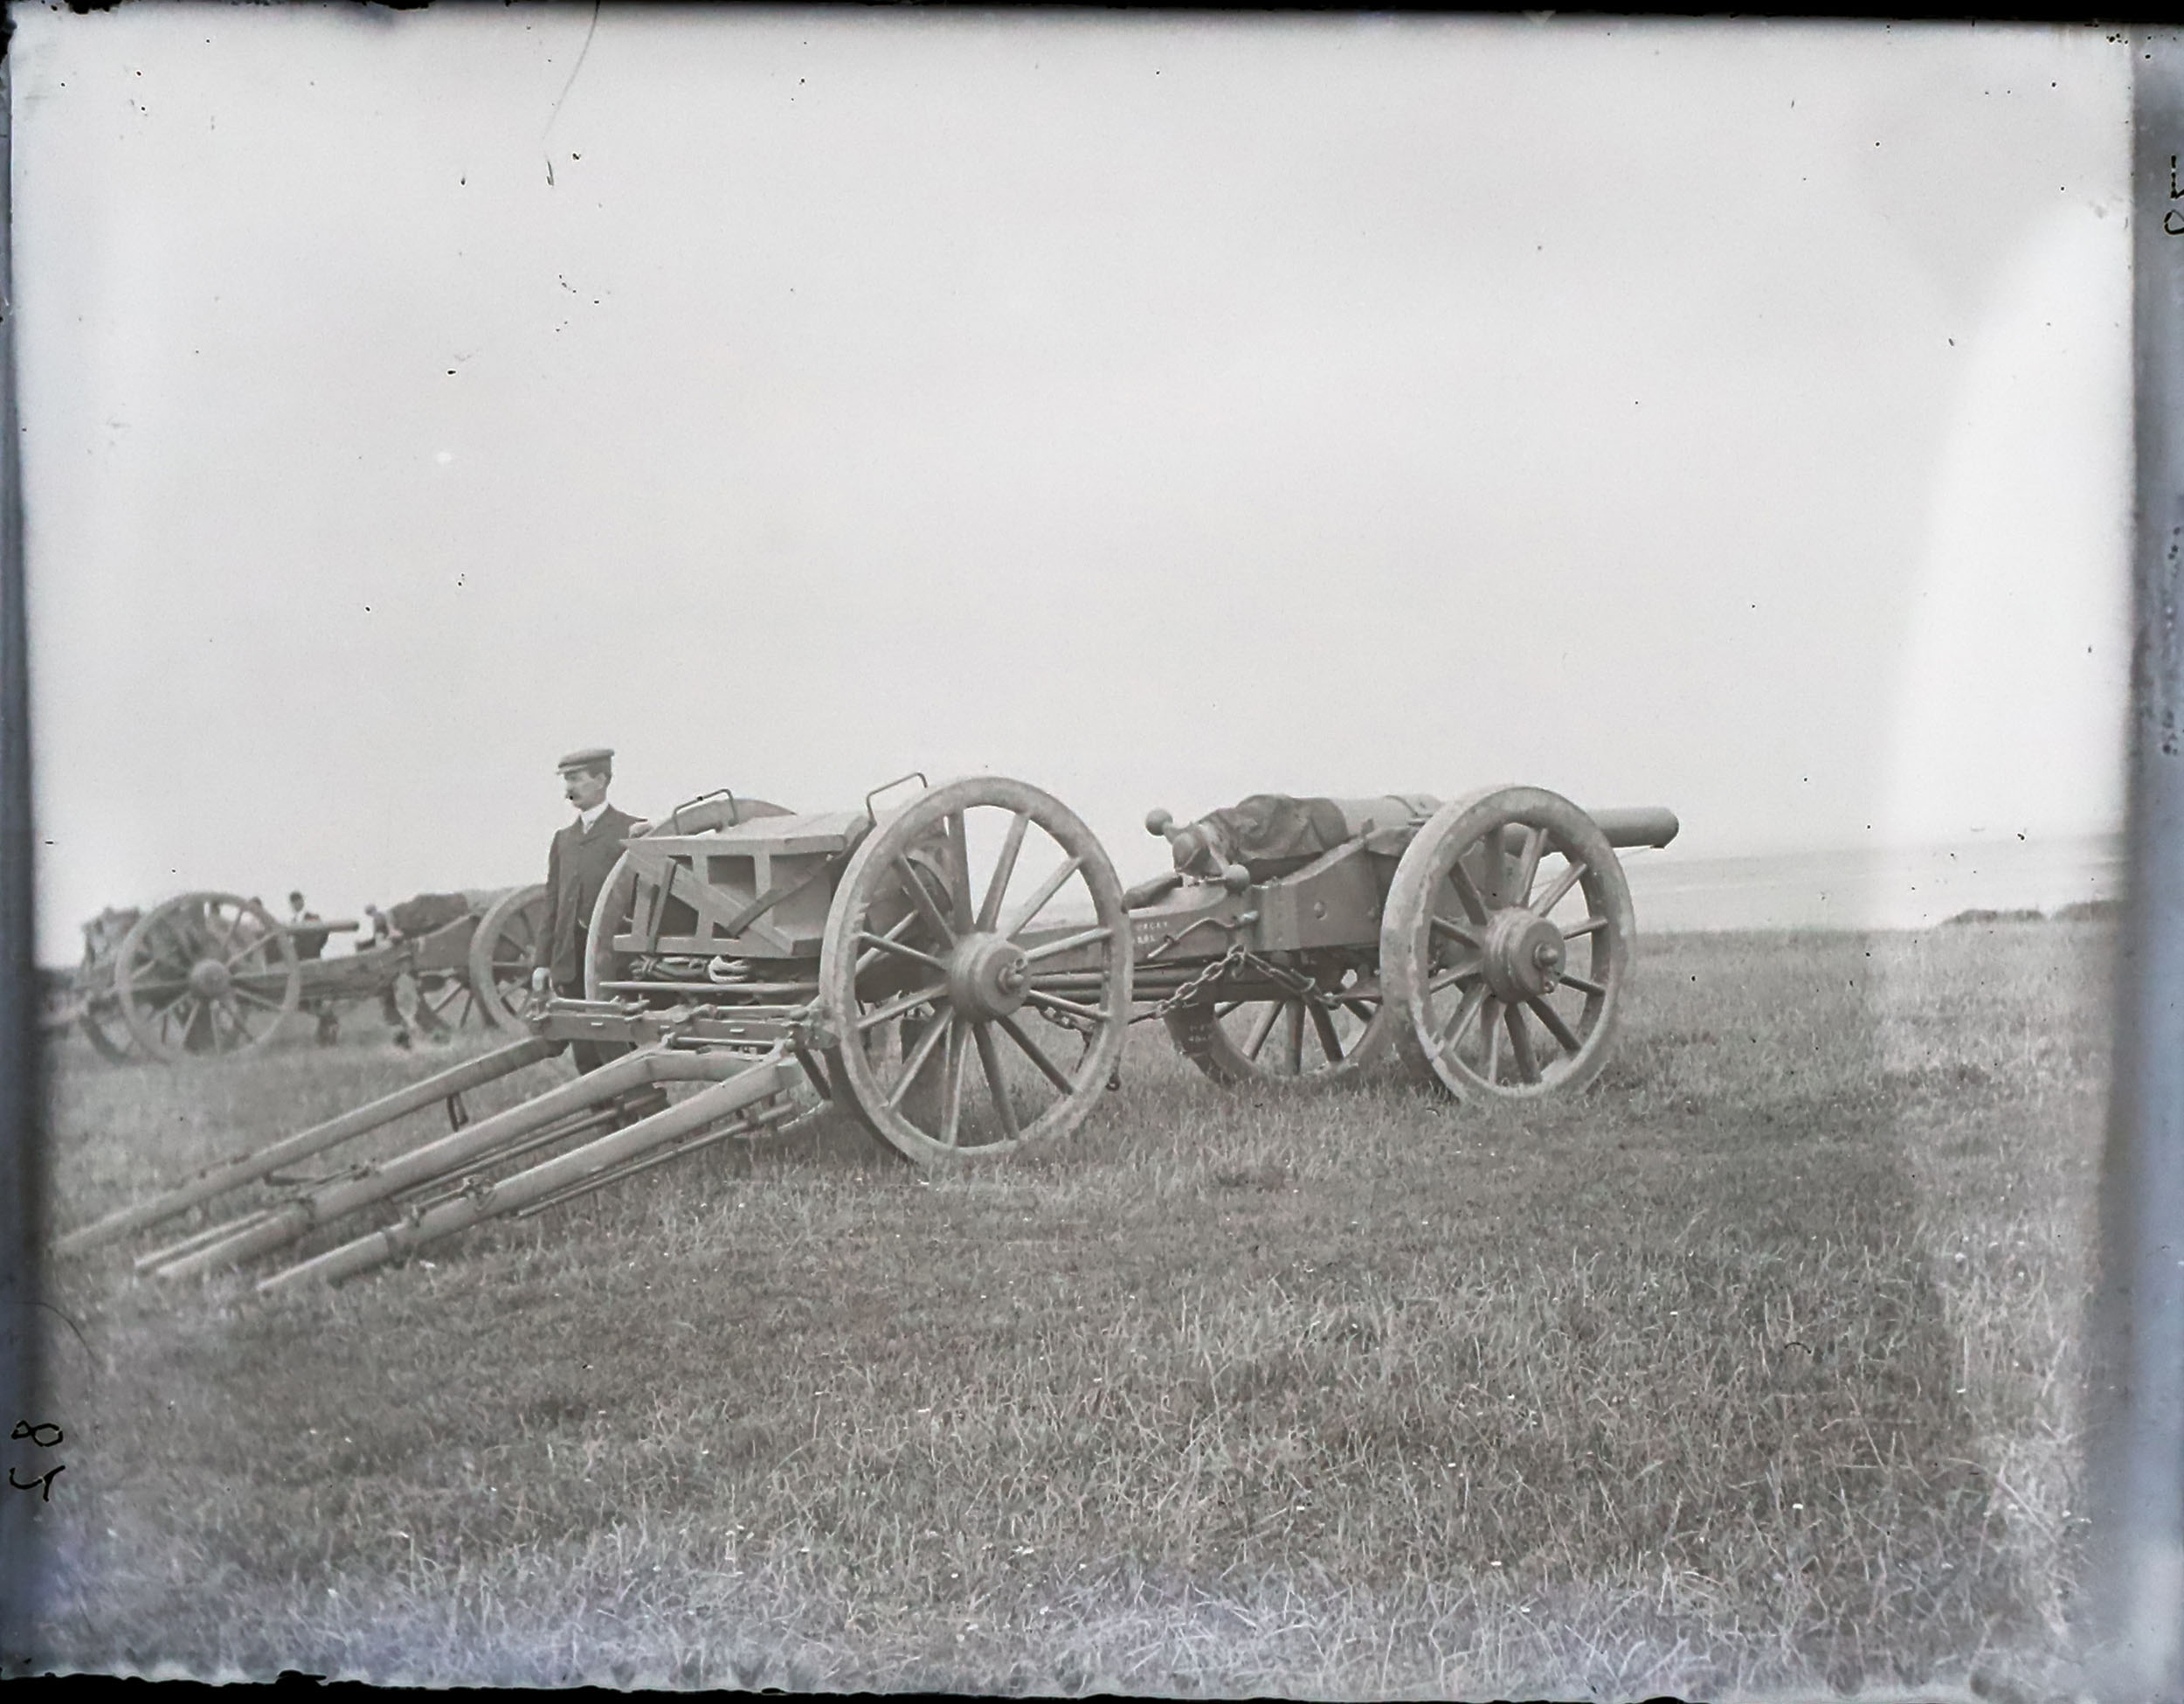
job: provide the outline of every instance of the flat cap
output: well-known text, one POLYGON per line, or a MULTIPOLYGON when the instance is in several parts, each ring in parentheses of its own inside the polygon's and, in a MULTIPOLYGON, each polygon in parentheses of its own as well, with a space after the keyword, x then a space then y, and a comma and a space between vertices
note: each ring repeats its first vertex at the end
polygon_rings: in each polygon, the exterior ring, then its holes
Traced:
POLYGON ((610 748, 584 748, 569 753, 561 758, 556 766, 558 772, 565 772, 570 771, 607 767, 611 763, 615 752, 610 748))

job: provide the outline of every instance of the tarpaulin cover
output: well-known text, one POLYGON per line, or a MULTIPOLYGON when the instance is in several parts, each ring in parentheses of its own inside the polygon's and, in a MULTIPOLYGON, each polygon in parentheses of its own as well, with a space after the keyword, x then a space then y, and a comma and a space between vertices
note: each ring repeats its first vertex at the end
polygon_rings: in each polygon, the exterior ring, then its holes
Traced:
POLYGON ((1200 818, 1173 837, 1171 844, 1177 867, 1199 875, 1215 876, 1226 863, 1241 863, 1256 883, 1294 872, 1344 842, 1349 833, 1343 812, 1331 799, 1260 793, 1200 818))

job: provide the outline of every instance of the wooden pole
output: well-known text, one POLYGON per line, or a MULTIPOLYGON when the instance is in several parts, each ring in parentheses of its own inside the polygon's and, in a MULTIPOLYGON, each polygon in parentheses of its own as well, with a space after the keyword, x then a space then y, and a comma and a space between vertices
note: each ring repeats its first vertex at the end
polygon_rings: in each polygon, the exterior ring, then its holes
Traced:
POLYGON ((292 1164, 552 1056, 557 1046, 535 1037, 501 1047, 246 1155, 209 1167, 185 1183, 150 1199, 127 1206, 59 1239, 52 1247, 56 1257, 74 1256, 169 1218, 292 1164))
POLYGON ((665 1145, 785 1091, 791 1081, 784 1067, 770 1062, 743 1066, 738 1074, 660 1112, 506 1179, 435 1205, 415 1218, 388 1226, 259 1282, 258 1292, 271 1293, 317 1282, 332 1282, 373 1269, 491 1217, 505 1215, 569 1190, 665 1145))

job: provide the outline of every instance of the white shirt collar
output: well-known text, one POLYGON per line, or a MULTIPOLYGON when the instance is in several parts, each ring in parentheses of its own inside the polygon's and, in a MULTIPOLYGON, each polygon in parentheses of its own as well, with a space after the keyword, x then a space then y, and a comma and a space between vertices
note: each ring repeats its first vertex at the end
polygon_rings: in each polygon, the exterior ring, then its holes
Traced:
POLYGON ((587 833, 596 823, 607 808, 607 802, 603 800, 600 804, 588 811, 578 812, 578 821, 587 833))

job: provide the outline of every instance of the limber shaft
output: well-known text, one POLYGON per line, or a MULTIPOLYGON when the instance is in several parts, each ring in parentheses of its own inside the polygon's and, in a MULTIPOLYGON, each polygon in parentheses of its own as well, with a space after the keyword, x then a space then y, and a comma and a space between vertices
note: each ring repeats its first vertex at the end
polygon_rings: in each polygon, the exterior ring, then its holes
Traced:
POLYGON ((562 1044, 529 1037, 499 1048, 255 1152, 213 1167, 164 1195, 127 1207, 57 1240, 52 1251, 61 1257, 82 1253, 169 1218, 278 1170, 280 1167, 333 1147, 413 1112, 506 1076, 553 1055, 562 1044))
MULTIPOLYGON (((486 1156, 487 1163, 503 1167, 536 1150, 614 1128, 619 1114, 617 1107, 605 1106, 566 1117, 486 1156)), ((422 1210, 466 1187, 466 1180, 458 1173, 453 1178, 439 1177, 387 1199, 387 1206, 397 1211, 422 1210)))
POLYGON ((778 1105, 739 1115, 734 1121, 622 1163, 542 1198, 532 1200, 515 1211, 515 1217, 527 1218, 659 1167, 693 1156, 733 1137, 751 1144, 798 1115, 799 1110, 792 1101, 784 1098, 778 1105))
POLYGON ((262 1208, 199 1230, 184 1238, 140 1255, 133 1264, 133 1271, 140 1276, 222 1238, 234 1234, 246 1226, 260 1222, 273 1209, 262 1208))
POLYGON ((559 1192, 784 1091, 791 1085, 787 1070, 777 1062, 745 1064, 736 1076, 637 1123, 457 1199, 444 1202, 410 1220, 384 1228, 259 1282, 258 1292, 266 1293, 316 1280, 331 1282, 370 1270, 492 1216, 513 1212, 559 1192))
POLYGON ((561 1119, 658 1082, 674 1080, 717 1080, 750 1067, 747 1061, 724 1056, 648 1049, 623 1056, 538 1097, 379 1164, 302 1195, 275 1209, 266 1220, 158 1269, 155 1275, 168 1279, 185 1278, 235 1264, 301 1238, 314 1228, 480 1160, 561 1119))

